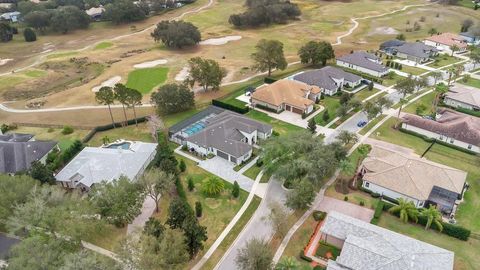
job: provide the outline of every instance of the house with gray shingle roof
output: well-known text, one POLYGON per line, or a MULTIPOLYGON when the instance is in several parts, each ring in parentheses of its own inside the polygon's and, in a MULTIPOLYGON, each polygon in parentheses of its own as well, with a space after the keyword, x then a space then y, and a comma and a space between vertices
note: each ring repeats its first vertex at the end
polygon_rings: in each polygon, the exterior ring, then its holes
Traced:
POLYGON ((454 263, 454 253, 450 251, 415 239, 386 229, 340 213, 332 210, 327 216, 321 228, 321 240, 341 248, 341 254, 334 260, 328 260, 327 270, 365 270, 369 269, 382 270, 452 270, 454 263))
POLYGON ((57 142, 51 141, 36 141, 33 135, 29 134, 11 133, 0 135, 0 173, 8 173, 13 174, 30 169, 32 162, 38 161, 45 163, 47 155, 57 146, 57 142))
POLYGON ((444 103, 450 106, 457 108, 462 108, 470 110, 480 110, 480 89, 460 84, 456 84, 455 86, 450 87, 449 92, 446 93, 444 99, 444 103))
POLYGON ((381 44, 379 49, 390 55, 393 55, 403 59, 405 59, 419 63, 425 63, 438 54, 438 51, 435 47, 427 45, 421 42, 408 42, 397 40, 391 40, 381 44))
POLYGON ((242 115, 226 110, 216 110, 217 107, 212 106, 207 109, 207 113, 201 113, 192 117, 193 121, 188 119, 180 123, 170 133, 170 139, 187 147, 189 151, 194 152, 202 156, 206 156, 210 154, 223 158, 235 164, 240 164, 251 157, 253 150, 253 146, 258 140, 265 139, 271 136, 272 132, 272 126, 256 121, 242 115))
POLYGON ((373 54, 368 53, 364 51, 358 51, 336 58, 336 64, 340 66, 345 67, 368 74, 377 77, 382 77, 388 74, 389 71, 388 68, 383 65, 381 59, 373 54))
POLYGON ((354 88, 360 85, 362 81, 361 77, 351 73, 346 72, 341 69, 329 66, 327 66, 320 69, 308 71, 303 72, 293 76, 293 79, 310 85, 318 86, 324 94, 330 96, 335 95, 339 91, 345 87, 354 88))

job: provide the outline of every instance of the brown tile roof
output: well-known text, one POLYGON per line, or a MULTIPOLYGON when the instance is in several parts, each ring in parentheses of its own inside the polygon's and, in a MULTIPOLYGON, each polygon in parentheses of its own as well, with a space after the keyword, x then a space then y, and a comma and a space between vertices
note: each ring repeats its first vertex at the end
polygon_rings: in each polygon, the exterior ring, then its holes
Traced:
POLYGON ((362 163, 367 172, 362 179, 416 199, 423 200, 427 200, 434 186, 437 186, 461 195, 463 189, 467 174, 466 172, 433 162, 411 155, 407 155, 384 148, 378 146, 374 146, 368 156, 362 163))
POLYGON ((480 118, 461 113, 448 109, 442 109, 438 111, 441 116, 436 121, 423 118, 419 116, 410 114, 406 114, 402 117, 402 121, 407 124, 413 126, 452 138, 456 140, 471 144, 476 146, 480 145, 480 118))
POLYGON ((304 83, 292 80, 282 79, 271 84, 259 88, 253 93, 252 98, 275 106, 279 106, 284 103, 292 105, 296 107, 305 109, 306 108, 315 102, 305 97, 307 92, 309 91, 312 93, 317 94, 321 92, 320 88, 316 86, 310 86, 304 83))
POLYGON ((442 34, 436 35, 426 38, 426 40, 432 41, 438 43, 450 46, 456 45, 460 48, 466 48, 467 44, 466 43, 462 37, 456 34, 450 33, 444 33, 442 34))

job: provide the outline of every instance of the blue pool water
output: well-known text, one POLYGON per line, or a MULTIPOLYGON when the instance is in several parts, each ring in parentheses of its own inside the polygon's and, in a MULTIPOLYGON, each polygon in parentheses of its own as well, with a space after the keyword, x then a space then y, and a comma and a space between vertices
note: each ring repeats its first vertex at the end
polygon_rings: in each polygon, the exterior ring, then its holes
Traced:
POLYGON ((184 132, 188 134, 190 136, 194 134, 199 132, 200 131, 205 128, 206 124, 202 122, 198 122, 194 124, 193 124, 185 129, 184 132))
POLYGON ((123 143, 113 144, 112 144, 106 147, 106 148, 115 149, 124 149, 126 150, 130 148, 131 143, 129 142, 121 142, 123 143))

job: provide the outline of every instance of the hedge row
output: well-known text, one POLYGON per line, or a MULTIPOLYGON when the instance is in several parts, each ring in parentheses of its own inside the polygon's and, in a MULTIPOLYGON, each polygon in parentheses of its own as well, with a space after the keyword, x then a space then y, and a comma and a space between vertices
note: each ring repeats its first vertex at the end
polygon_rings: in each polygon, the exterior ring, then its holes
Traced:
POLYGON ((269 84, 271 84, 277 81, 278 80, 270 77, 265 77, 264 79, 264 83, 269 84))
POLYGON ((323 221, 325 218, 327 214, 326 212, 320 211, 314 211, 313 213, 313 217, 315 221, 323 221))
POLYGON ((275 113, 279 113, 283 111, 278 112, 276 112, 278 111, 267 106, 261 105, 263 104, 255 104, 255 107, 260 108, 260 109, 275 113))
MULTIPOLYGON (((113 129, 117 127, 122 127, 122 124, 126 123, 124 121, 120 122, 116 122, 111 124, 106 125, 98 126, 92 129, 82 140, 83 143, 86 143, 92 139, 94 135, 98 132, 105 131, 113 129)), ((135 120, 135 119, 131 119, 127 121, 127 126, 135 124, 136 122, 141 123, 145 122, 148 119, 145 117, 140 117, 135 120)))
POLYGON ((245 106, 246 107, 238 107, 231 104, 227 103, 214 99, 212 101, 212 105, 219 107, 236 112, 241 114, 245 114, 249 112, 249 108, 245 106))

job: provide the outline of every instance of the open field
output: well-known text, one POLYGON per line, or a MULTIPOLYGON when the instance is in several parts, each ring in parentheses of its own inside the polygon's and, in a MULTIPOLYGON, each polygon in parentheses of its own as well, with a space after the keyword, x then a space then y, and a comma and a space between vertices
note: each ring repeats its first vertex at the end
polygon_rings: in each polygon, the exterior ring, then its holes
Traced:
POLYGON ((162 84, 166 81, 169 69, 161 67, 162 68, 146 68, 135 70, 129 73, 128 78, 126 85, 127 87, 135 89, 139 91, 144 94, 149 93, 153 88, 162 84))

